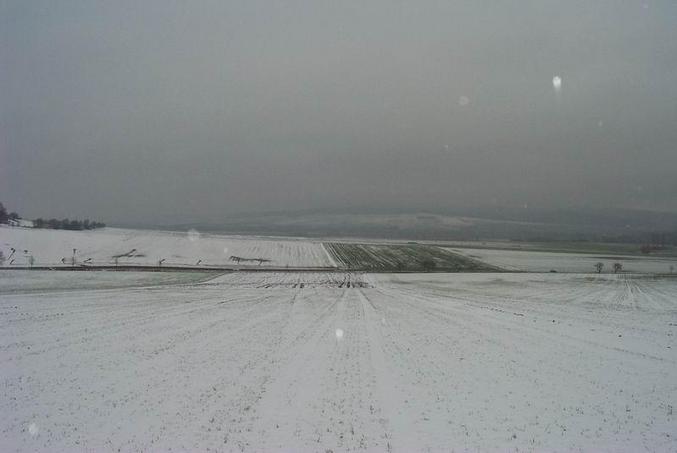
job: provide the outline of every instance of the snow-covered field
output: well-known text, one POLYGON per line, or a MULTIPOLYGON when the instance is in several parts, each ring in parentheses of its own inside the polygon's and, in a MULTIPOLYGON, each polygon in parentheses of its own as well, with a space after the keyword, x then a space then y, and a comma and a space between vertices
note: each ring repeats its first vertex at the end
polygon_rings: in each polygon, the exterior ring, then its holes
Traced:
MULTIPOLYGON (((234 255, 243 258, 269 260, 261 262, 260 266, 285 267, 327 267, 336 265, 320 243, 306 240, 282 239, 202 234, 196 231, 184 232, 169 232, 107 228, 102 230, 82 231, 12 228, 0 227, 0 249, 8 259, 12 248, 16 249, 14 265, 27 266, 30 255, 34 257, 34 265, 46 265, 61 264, 63 259, 68 264, 72 263, 73 249, 76 249, 76 262, 81 263, 90 258, 90 264, 113 264, 115 255, 125 255, 118 258, 118 264, 157 265, 159 260, 164 259, 163 265, 195 265, 201 260, 200 265, 230 265, 237 264, 229 258, 234 255)), ((258 261, 241 261, 239 265, 259 266, 258 261)))
POLYGON ((110 289, 130 287, 153 286, 184 283, 193 283, 213 278, 214 272, 126 272, 104 271, 80 272, 76 273, 70 272, 54 272, 0 269, 0 294, 15 293, 24 293, 47 292, 87 289, 110 289))
POLYGON ((448 250, 509 270, 535 272, 548 272, 553 269, 559 272, 566 272, 589 273, 595 272, 595 264, 601 261, 604 265, 603 272, 613 272, 613 264, 617 262, 621 263, 625 272, 638 273, 648 273, 667 274, 671 272, 677 274, 677 258, 660 258, 645 256, 623 256, 565 253, 553 252, 460 248, 449 248, 448 250))
MULTIPOLYGON (((101 290, 91 289, 0 295, 0 451, 275 451, 401 451, 498 450, 676 451, 677 443, 677 279, 606 275, 586 276, 567 274, 402 274, 258 273, 234 272, 209 281, 101 290)), ((64 273, 76 280, 83 272, 64 273)))

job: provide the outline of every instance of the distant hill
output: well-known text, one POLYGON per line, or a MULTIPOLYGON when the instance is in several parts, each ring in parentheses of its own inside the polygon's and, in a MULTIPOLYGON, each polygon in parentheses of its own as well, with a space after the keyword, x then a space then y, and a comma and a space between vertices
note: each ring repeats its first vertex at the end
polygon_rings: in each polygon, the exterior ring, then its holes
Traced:
MULTIPOLYGON (((643 243, 659 241, 668 244, 677 244, 677 214, 637 210, 591 209, 471 208, 439 213, 421 212, 369 212, 356 210, 352 211, 310 211, 287 213, 272 213, 232 216, 220 222, 202 223, 180 223, 165 225, 144 225, 148 227, 183 230, 190 228, 206 231, 245 234, 343 238, 350 237, 423 240, 490 240, 494 239, 529 241, 587 241, 643 243)), ((118 225, 139 227, 141 225, 118 225)))

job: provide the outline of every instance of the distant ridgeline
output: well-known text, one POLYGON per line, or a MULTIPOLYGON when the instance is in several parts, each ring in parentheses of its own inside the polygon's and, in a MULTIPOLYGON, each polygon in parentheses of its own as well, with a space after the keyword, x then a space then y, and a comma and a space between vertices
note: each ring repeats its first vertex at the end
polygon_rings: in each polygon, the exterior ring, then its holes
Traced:
POLYGON ((32 221, 21 218, 16 212, 7 213, 4 205, 0 202, 0 224, 6 224, 12 226, 53 229, 76 230, 88 230, 105 227, 105 223, 94 221, 88 219, 82 220, 63 218, 65 219, 47 219, 39 218, 32 221))

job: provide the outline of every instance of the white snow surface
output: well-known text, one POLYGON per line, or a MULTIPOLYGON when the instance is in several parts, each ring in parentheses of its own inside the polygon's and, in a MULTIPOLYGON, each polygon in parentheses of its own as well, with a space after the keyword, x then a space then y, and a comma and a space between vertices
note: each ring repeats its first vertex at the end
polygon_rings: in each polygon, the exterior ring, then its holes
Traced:
MULTIPOLYGON (((210 281, 100 290, 89 289, 1 295, 6 279, 0 279, 0 451, 347 451, 463 451, 492 450, 675 451, 677 447, 677 283, 676 279, 621 275, 527 274, 378 274, 232 272, 210 281)), ((61 272, 79 280, 83 272, 61 272)))
POLYGON ((320 242, 305 240, 206 234, 193 230, 184 232, 170 232, 108 228, 99 230, 77 231, 14 228, 0 227, 0 248, 7 259, 10 254, 10 247, 16 248, 15 265, 27 266, 29 256, 34 256, 34 265, 59 265, 64 258, 67 264, 72 263, 73 249, 76 248, 76 262, 81 263, 90 258, 90 264, 113 264, 115 255, 130 254, 117 259, 120 265, 157 265, 159 260, 164 259, 163 266, 173 265, 190 266, 201 260, 201 265, 234 265, 231 256, 254 259, 260 258, 267 260, 259 266, 258 262, 240 262, 239 266, 276 267, 329 267, 335 264, 320 242))
POLYGON ((214 272, 142 272, 84 271, 76 274, 68 271, 41 271, 0 269, 0 294, 13 293, 25 293, 64 291, 87 289, 110 289, 128 287, 153 286, 183 283, 193 283, 213 278, 214 272))
POLYGON ((554 270, 558 272, 590 273, 595 271, 595 264, 601 261, 604 265, 603 273, 613 272, 613 264, 617 262, 622 264, 624 272, 637 273, 647 273, 666 274, 670 273, 670 266, 674 267, 673 271, 677 276, 677 259, 658 257, 599 254, 562 253, 556 252, 486 249, 460 248, 446 248, 450 251, 488 263, 511 271, 547 272, 554 270))

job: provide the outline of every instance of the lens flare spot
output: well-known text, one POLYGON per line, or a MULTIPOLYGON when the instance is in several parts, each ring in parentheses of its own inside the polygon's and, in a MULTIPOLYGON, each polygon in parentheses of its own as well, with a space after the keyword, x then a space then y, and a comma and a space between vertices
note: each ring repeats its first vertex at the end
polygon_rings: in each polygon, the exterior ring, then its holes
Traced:
POLYGON ((197 230, 193 229, 191 229, 187 232, 187 236, 188 238, 191 242, 195 242, 199 240, 200 238, 200 234, 197 230))
POLYGON ((561 77, 559 76, 554 76, 552 80, 553 87, 557 93, 558 92, 562 89, 562 84, 563 82, 561 77))
POLYGON ((39 430, 38 426, 34 423, 30 423, 29 427, 28 428, 29 434, 34 437, 38 435, 39 434, 39 430))

